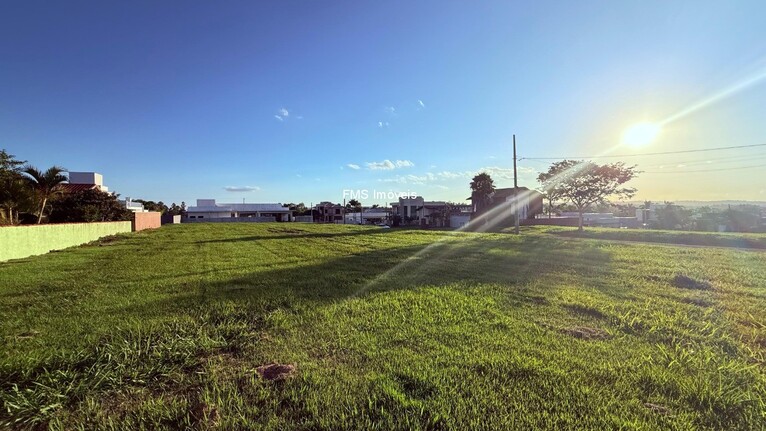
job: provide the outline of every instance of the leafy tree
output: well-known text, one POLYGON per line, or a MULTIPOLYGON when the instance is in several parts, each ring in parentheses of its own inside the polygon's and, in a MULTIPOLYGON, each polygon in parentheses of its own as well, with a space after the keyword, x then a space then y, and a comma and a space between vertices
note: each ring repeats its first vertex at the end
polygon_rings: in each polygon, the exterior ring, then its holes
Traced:
POLYGON ((57 223, 72 222, 91 222, 124 221, 131 220, 132 212, 126 209, 118 199, 118 195, 113 194, 91 189, 75 193, 67 194, 53 202, 50 217, 51 222, 57 223))
POLYGON ((31 187, 34 189, 35 197, 39 203, 39 209, 37 217, 37 224, 40 224, 47 204, 50 199, 60 192, 60 185, 68 180, 64 173, 65 169, 58 166, 51 167, 45 171, 41 171, 30 165, 26 165, 23 171, 31 187))
POLYGON ((4 179, 10 176, 13 177, 20 174, 23 166, 28 162, 25 161, 17 160, 14 155, 10 154, 3 148, 0 152, 0 179, 4 179))
POLYGON ((19 209, 29 207, 32 203, 31 191, 21 173, 22 167, 27 161, 17 160, 14 155, 10 154, 4 149, 0 151, 0 209, 5 210, 0 212, 0 223, 18 224, 19 209))
POLYGON ((361 212, 362 203, 355 199, 351 199, 347 204, 347 209, 351 209, 354 212, 361 212))
POLYGON ((478 213, 482 213, 489 204, 491 197, 495 190, 494 182, 490 175, 484 172, 482 172, 473 177, 470 186, 472 193, 471 199, 475 206, 478 213))
POLYGON ((552 164, 547 171, 538 175, 538 180, 545 185, 545 192, 552 191, 561 198, 572 203, 579 215, 579 230, 583 231, 583 213, 593 205, 608 202, 609 197, 616 197, 620 199, 631 198, 635 193, 635 189, 622 186, 638 174, 634 166, 627 166, 621 162, 601 165, 588 161, 563 160, 552 164))
POLYGON ((167 211, 167 214, 172 215, 183 215, 183 213, 185 213, 180 206, 178 206, 175 202, 170 205, 167 211))
POLYGON ((304 203, 302 202, 297 204, 293 203, 285 204, 282 206, 289 208, 296 216, 301 215, 310 215, 311 213, 310 209, 306 207, 304 203))
POLYGON ((155 212, 159 212, 164 214, 170 209, 162 201, 156 202, 150 200, 134 199, 133 198, 133 202, 137 202, 142 204, 146 210, 155 212))
POLYGON ((0 207, 5 211, 0 211, 0 224, 19 224, 19 213, 34 207, 33 193, 24 179, 19 176, 14 178, 10 176, 0 180, 0 207))
POLYGON ((757 231, 761 216, 761 208, 756 205, 738 205, 733 207, 729 206, 722 214, 725 221, 730 231, 737 232, 752 232, 757 231))
POLYGON ((678 230, 686 230, 691 228, 692 222, 691 218, 692 212, 684 207, 677 205, 672 202, 666 201, 665 205, 656 209, 657 223, 659 228, 663 229, 678 230))

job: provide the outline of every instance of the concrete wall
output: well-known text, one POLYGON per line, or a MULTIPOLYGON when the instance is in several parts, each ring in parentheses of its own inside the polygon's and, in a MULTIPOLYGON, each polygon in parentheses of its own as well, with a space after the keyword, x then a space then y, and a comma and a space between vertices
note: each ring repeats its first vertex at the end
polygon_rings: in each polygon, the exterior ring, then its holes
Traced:
POLYGON ((231 222, 276 222, 276 217, 231 217, 211 218, 195 219, 191 219, 187 217, 182 220, 183 223, 207 223, 224 222, 222 223, 231 222))
POLYGON ((313 223, 313 216, 309 215, 307 216, 295 216, 294 219, 295 222, 312 223, 313 223))
POLYGON ((553 218, 544 218, 528 219, 520 220, 520 224, 525 226, 540 225, 570 226, 574 226, 575 227, 579 226, 579 218, 575 217, 555 217, 553 218))
POLYGON ((132 229, 134 231, 142 231, 140 230, 159 228, 161 225, 161 212, 137 212, 133 214, 132 229))
POLYGON ((180 224, 182 219, 181 215, 176 215, 164 214, 166 215, 162 215, 161 220, 162 224, 180 224))
POLYGON ((470 214, 464 214, 466 215, 460 214, 462 215, 450 215, 450 228, 460 228, 470 223, 470 218, 471 218, 470 214))
POLYGON ((54 224, 0 227, 0 261, 22 258, 46 253, 52 250, 58 250, 90 242, 105 236, 128 232, 132 229, 130 220, 122 222, 86 223, 54 224))

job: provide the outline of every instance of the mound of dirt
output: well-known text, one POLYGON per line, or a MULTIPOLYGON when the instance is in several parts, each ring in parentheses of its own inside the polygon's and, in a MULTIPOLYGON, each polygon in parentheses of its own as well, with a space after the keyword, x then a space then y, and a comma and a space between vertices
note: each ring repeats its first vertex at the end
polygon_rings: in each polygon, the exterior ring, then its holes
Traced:
POLYGON ((673 285, 679 288, 695 290, 708 290, 713 289, 711 285, 708 281, 700 280, 695 279, 682 274, 677 274, 673 280, 673 285))
POLYGON ((257 374, 263 379, 269 381, 281 381, 293 376, 296 372, 296 367, 291 364, 281 364, 273 363, 260 366, 256 370, 257 374))

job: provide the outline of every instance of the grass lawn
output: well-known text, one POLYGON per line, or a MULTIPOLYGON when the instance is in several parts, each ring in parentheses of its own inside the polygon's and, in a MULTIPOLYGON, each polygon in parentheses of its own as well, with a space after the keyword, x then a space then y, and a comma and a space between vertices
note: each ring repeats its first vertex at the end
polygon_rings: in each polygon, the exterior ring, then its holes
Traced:
POLYGON ((414 429, 763 429, 766 422, 766 252, 716 248, 709 249, 561 238, 544 229, 526 229, 523 236, 324 225, 231 223, 173 225, 50 254, 0 264, 0 428, 107 429, 414 429), (285 380, 269 381, 260 377, 257 368, 273 362, 296 367, 285 380))
MULTIPOLYGON (((766 234, 738 233, 726 233, 685 231, 638 229, 594 228, 587 228, 582 232, 578 232, 576 228, 558 227, 534 228, 539 232, 543 231, 564 237, 569 237, 612 240, 675 244, 709 247, 726 247, 737 248, 766 249, 766 234)), ((504 233, 513 230, 505 228, 504 233)))

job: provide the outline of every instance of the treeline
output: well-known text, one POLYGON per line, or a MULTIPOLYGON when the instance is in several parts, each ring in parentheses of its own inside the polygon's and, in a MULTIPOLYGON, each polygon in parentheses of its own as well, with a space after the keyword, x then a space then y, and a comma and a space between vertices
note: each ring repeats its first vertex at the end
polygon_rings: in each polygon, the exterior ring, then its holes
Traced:
MULTIPOLYGON (((66 193, 64 184, 68 181, 66 169, 59 166, 53 166, 45 170, 40 170, 2 149, 0 153, 0 225, 39 224, 44 222, 55 223, 121 221, 131 220, 132 214, 118 198, 118 194, 103 192, 95 189, 66 193)), ((181 214, 185 212, 185 204, 166 206, 161 202, 135 200, 143 203, 147 209, 166 213, 181 214)))

